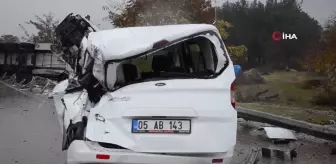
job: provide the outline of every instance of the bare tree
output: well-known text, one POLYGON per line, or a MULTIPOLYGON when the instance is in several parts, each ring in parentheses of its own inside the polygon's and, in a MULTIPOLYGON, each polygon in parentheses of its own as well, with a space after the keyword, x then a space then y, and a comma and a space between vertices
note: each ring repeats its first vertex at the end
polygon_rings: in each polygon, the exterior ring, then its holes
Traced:
POLYGON ((59 44, 59 42, 55 34, 55 29, 59 23, 59 21, 55 19, 53 14, 51 13, 47 13, 49 14, 44 14, 41 16, 35 15, 35 19, 37 20, 31 20, 27 22, 24 23, 27 25, 32 25, 38 32, 35 34, 30 34, 22 24, 19 24, 19 26, 23 29, 25 33, 25 37, 23 37, 23 39, 29 42, 35 42, 33 43, 40 42, 46 42, 55 44, 59 44))

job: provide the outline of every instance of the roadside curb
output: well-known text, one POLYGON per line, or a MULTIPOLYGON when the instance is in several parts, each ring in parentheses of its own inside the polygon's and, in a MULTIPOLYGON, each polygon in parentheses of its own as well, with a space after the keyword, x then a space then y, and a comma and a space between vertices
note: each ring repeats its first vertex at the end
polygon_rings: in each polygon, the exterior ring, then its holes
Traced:
POLYGON ((334 128, 326 126, 314 124, 302 121, 292 119, 281 116, 279 116, 272 114, 258 111, 240 107, 237 107, 236 109, 238 113, 238 118, 244 118, 242 119, 253 121, 266 123, 277 126, 292 130, 310 135, 320 138, 336 142, 336 128, 334 128))

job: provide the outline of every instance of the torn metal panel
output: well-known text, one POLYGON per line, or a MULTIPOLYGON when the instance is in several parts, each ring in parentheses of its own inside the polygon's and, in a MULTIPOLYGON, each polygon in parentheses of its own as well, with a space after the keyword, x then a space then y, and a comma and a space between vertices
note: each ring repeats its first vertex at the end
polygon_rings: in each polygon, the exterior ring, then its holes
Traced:
POLYGON ((68 114, 70 118, 70 119, 74 119, 78 114, 80 110, 83 110, 86 104, 88 99, 88 95, 86 91, 81 91, 83 92, 77 92, 64 95, 63 100, 64 98, 64 104, 66 105, 66 109, 68 114))
POLYGON ((293 132, 287 129, 276 127, 264 127, 260 129, 263 130, 266 132, 266 136, 271 139, 276 140, 297 140, 297 138, 293 132))
POLYGON ((88 94, 85 90, 81 90, 71 93, 66 93, 66 89, 71 85, 68 80, 64 80, 55 86, 52 93, 51 94, 53 97, 57 115, 60 124, 62 129, 63 129, 63 125, 66 130, 69 125, 70 125, 70 122, 75 123, 82 120, 82 116, 86 115, 88 115, 84 113, 87 113, 92 106, 92 105, 88 100, 88 94))
POLYGON ((55 105, 56 112, 59 123, 61 127, 61 131, 63 134, 63 125, 64 125, 63 121, 64 121, 63 117, 65 108, 62 102, 62 99, 65 94, 65 91, 69 84, 69 80, 64 80, 56 85, 53 90, 50 96, 53 96, 54 103, 55 105))

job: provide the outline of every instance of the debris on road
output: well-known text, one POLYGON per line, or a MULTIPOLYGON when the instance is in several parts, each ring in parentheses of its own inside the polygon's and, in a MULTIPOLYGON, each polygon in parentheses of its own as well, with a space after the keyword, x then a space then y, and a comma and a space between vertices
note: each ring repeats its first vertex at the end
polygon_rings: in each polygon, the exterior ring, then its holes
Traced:
POLYGON ((280 159, 284 161, 290 161, 297 157, 297 154, 296 147, 291 145, 280 145, 282 146, 272 144, 268 146, 270 147, 264 147, 261 149, 262 157, 271 158, 276 158, 280 159))
POLYGON ((232 164, 257 164, 259 161, 261 157, 261 149, 257 147, 251 146, 247 148, 246 147, 239 144, 237 144, 235 149, 233 159, 231 163, 232 164))
POLYGON ((260 148, 252 148, 252 150, 248 157, 247 158, 247 159, 244 164, 257 164, 259 162, 260 158, 260 152, 261 152, 260 148))
POLYGON ((5 76, 7 75, 6 71, 2 76, 0 80, 4 83, 13 87, 17 89, 22 91, 26 90, 34 94, 47 94, 51 93, 53 88, 54 88, 57 83, 57 82, 54 81, 47 78, 45 78, 37 76, 31 77, 33 78, 29 81, 28 81, 25 79, 24 79, 20 82, 16 82, 16 75, 14 74, 11 76, 5 76))
POLYGON ((297 157, 297 153, 296 150, 298 146, 294 141, 297 141, 297 138, 293 132, 287 129, 276 127, 262 127, 257 129, 257 133, 259 131, 265 132, 263 133, 262 133, 260 137, 266 139, 264 144, 258 145, 261 149, 261 155, 262 157, 271 158, 275 158, 279 159, 283 161, 290 161, 297 157))
POLYGON ((280 141, 285 141, 283 142, 289 143, 291 141, 297 140, 297 138, 293 132, 287 129, 282 128, 278 127, 263 127, 258 130, 264 130, 266 132, 266 136, 271 139, 272 139, 273 143, 280 141))

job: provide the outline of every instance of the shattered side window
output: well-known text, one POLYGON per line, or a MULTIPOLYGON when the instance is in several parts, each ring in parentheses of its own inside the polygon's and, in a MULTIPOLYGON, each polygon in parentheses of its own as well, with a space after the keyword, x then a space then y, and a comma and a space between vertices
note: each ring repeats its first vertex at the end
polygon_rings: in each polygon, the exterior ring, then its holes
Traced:
MULTIPOLYGON (((214 46, 211 41, 204 37, 199 37, 188 40, 182 42, 168 47, 158 51, 151 53, 145 55, 137 58, 129 59, 123 61, 117 66, 116 70, 111 69, 107 70, 108 77, 111 78, 110 75, 114 74, 117 76, 115 83, 112 85, 119 86, 123 86, 132 83, 147 81, 158 79, 172 79, 195 78, 203 78, 208 77, 213 75, 215 71, 216 59, 216 55, 214 48, 214 46), (115 71, 116 73, 110 72, 115 71)), ((108 86, 112 86, 109 83, 108 86)), ((111 82, 114 82, 112 79, 111 82)))

